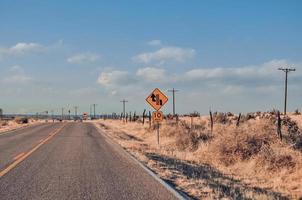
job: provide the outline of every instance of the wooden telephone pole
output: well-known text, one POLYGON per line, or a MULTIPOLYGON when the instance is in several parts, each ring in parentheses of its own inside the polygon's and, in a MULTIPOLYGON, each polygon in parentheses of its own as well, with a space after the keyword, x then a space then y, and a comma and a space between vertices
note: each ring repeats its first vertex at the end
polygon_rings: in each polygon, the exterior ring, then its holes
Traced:
POLYGON ((128 101, 124 99, 121 101, 119 101, 123 103, 123 115, 125 118, 126 105, 125 105, 127 101, 128 103, 128 101))
POLYGON ((175 110, 175 93, 179 91, 180 90, 176 90, 173 88, 172 90, 168 90, 168 92, 172 92, 173 98, 173 117, 174 117, 176 113, 175 110))
POLYGON ((285 72, 285 88, 284 103, 284 115, 286 115, 287 107, 287 88, 288 76, 288 72, 294 71, 297 69, 293 68, 278 68, 278 70, 280 70, 284 72, 285 72))

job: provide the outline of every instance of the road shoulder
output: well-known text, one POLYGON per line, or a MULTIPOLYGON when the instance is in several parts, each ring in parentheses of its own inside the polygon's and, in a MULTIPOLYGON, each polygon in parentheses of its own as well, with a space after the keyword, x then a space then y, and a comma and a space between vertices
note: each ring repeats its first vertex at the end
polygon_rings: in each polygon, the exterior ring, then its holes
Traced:
POLYGON ((179 190, 178 190, 170 184, 161 179, 154 171, 147 166, 145 165, 137 158, 119 144, 114 138, 98 125, 98 123, 91 122, 96 128, 100 134, 106 138, 108 143, 116 148, 122 152, 128 157, 135 162, 142 168, 152 177, 162 185, 177 198, 182 200, 189 199, 193 199, 183 192, 179 190))

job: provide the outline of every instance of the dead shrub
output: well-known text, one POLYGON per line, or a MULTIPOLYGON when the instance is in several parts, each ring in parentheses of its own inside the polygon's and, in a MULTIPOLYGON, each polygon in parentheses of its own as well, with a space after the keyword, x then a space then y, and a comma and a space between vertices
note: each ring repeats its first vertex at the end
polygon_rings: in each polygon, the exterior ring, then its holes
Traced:
POLYGON ((7 126, 8 124, 8 122, 6 121, 0 121, 0 126, 7 126))
POLYGON ((28 118, 24 117, 17 117, 13 120, 18 124, 27 124, 28 122, 28 118))
POLYGON ((282 155, 280 156, 276 158, 275 157, 275 162, 271 165, 274 166, 279 169, 282 168, 291 168, 295 167, 296 162, 295 164, 293 157, 290 155, 282 155))
POLYGON ((288 139, 290 144, 293 144, 293 147, 298 150, 302 151, 302 133, 299 128, 298 124, 290 118, 288 117, 284 117, 282 120, 282 125, 287 129, 288 139))
POLYGON ((187 131, 189 132, 182 132, 180 136, 176 138, 176 146, 178 150, 185 151, 183 150, 195 151, 198 147, 198 137, 197 133, 192 131, 187 131))
POLYGON ((264 138, 259 138, 253 135, 254 136, 249 136, 247 137, 242 141, 236 145, 234 152, 241 160, 247 160, 256 155, 260 152, 262 147, 265 145, 267 145, 267 143, 264 138))
POLYGON ((200 113, 196 111, 194 111, 194 112, 189 114, 190 117, 200 117, 200 113))
POLYGON ((297 108, 294 112, 294 115, 301 115, 301 111, 300 113, 298 109, 297 108))
MULTIPOLYGON (((227 114, 220 112, 215 112, 213 115, 213 119, 215 123, 219 123, 224 124, 231 123, 231 119, 229 119, 228 114, 227 114)), ((232 116, 230 112, 229 115, 230 113, 230 117, 232 116)))
POLYGON ((302 135, 298 135, 295 139, 294 148, 295 149, 300 150, 298 151, 302 151, 302 135))
POLYGON ((255 122, 246 123, 242 126, 238 128, 233 127, 229 125, 222 125, 222 128, 215 131, 219 134, 215 139, 211 145, 211 151, 215 152, 218 156, 220 161, 227 166, 232 164, 238 161, 243 161, 248 160, 259 155, 264 149, 269 149, 271 144, 277 140, 274 133, 274 125, 265 121, 266 122, 261 122, 256 126, 251 124, 255 122))
POLYGON ((256 119, 256 115, 253 113, 247 113, 247 114, 242 116, 242 120, 245 121, 251 120, 252 119, 256 119))
POLYGON ((220 159, 225 165, 229 165, 234 163, 237 160, 243 160, 241 161, 247 160, 259 154, 262 148, 268 144, 265 137, 260 137, 253 135, 245 135, 243 136, 236 139, 238 140, 234 140, 224 141, 226 145, 222 145, 219 149, 220 155, 220 159))
POLYGON ((182 151, 187 150, 191 151, 195 151, 198 147, 198 142, 199 136, 196 131, 192 131, 190 128, 190 125, 184 121, 181 121, 180 126, 176 133, 177 133, 176 137, 176 141, 175 141, 177 149, 181 150, 182 151))
POLYGON ((269 155, 259 157, 258 162, 259 165, 262 166, 267 166, 267 170, 272 171, 276 171, 282 169, 291 169, 295 167, 296 165, 296 163, 294 159, 291 155, 287 154, 277 154, 272 151, 269 155))
POLYGON ((168 128, 167 126, 162 132, 161 134, 168 137, 172 137, 176 135, 179 135, 179 132, 182 131, 174 127, 168 128))
POLYGON ((228 112, 225 114, 229 117, 235 116, 234 115, 234 114, 230 112, 228 112))

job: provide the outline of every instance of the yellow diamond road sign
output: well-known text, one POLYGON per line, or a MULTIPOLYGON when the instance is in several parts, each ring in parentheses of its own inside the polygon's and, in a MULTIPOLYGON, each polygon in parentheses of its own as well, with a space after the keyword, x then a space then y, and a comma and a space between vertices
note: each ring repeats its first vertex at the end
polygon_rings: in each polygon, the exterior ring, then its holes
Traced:
POLYGON ((146 100, 156 111, 160 110, 163 105, 168 101, 168 97, 164 94, 157 88, 155 89, 154 89, 152 93, 146 98, 146 100))

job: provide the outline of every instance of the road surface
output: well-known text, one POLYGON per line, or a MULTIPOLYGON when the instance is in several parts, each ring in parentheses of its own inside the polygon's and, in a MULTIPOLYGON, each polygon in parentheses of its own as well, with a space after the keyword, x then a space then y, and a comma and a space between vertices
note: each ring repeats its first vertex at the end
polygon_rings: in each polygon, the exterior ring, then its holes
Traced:
POLYGON ((0 199, 10 200, 11 199, 51 199, 49 200, 58 199, 112 199, 116 200, 121 199, 161 199, 165 200, 177 198, 144 170, 134 161, 119 148, 112 144, 95 128, 93 124, 87 123, 74 122, 65 124, 61 123, 48 124, 44 124, 5 134, 0 136, 0 172, 7 171, 0 179, 0 199), (31 154, 30 151, 34 148, 36 148, 31 154), (19 159, 23 160, 16 164, 19 159))

